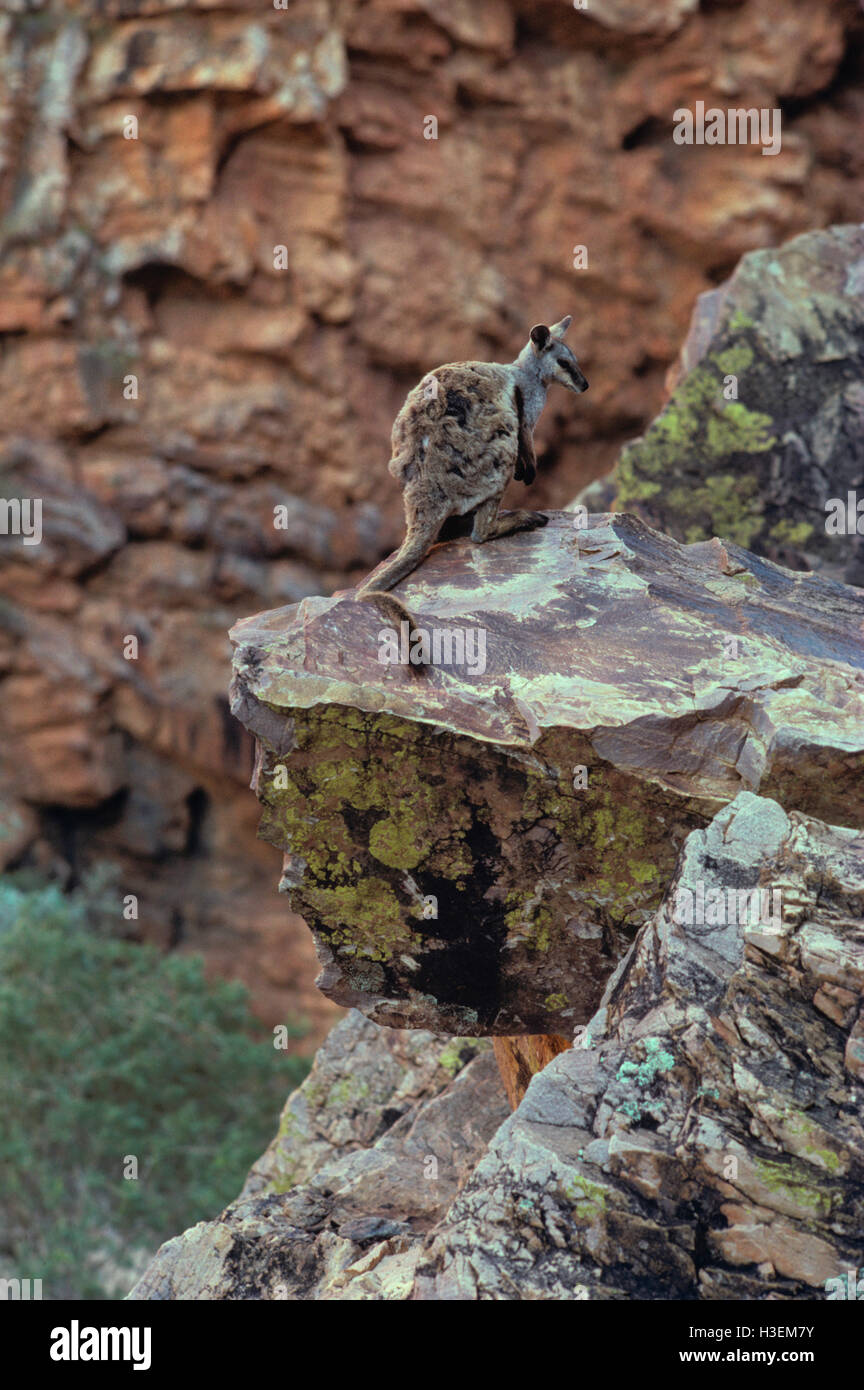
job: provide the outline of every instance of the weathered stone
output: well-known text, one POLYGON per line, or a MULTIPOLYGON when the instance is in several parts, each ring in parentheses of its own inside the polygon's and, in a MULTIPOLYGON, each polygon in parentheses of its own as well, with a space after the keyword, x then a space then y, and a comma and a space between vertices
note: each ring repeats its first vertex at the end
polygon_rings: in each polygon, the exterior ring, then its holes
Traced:
POLYGON ((590 7, 586 7, 586 17, 612 29, 630 33, 647 33, 668 32, 679 28, 688 16, 698 9, 698 0, 664 0, 658 4, 647 7, 634 0, 594 0, 590 7))
POLYGON ((845 1054, 845 1065, 848 1072, 860 1081, 864 1083, 864 1009, 859 1014, 849 1034, 845 1054))
POLYGON ((727 284, 700 297, 678 367, 671 399, 642 439, 625 449, 618 466, 617 505, 635 510, 654 525, 690 542, 716 534, 803 569, 819 563, 857 583, 864 582, 858 526, 864 530, 864 227, 848 226, 802 235, 778 250, 755 251, 744 258, 727 284), (835 527, 833 499, 839 504, 839 530, 835 527), (854 493, 850 528, 848 493, 854 493))
POLYGON ((243 784, 248 744, 225 711, 223 630, 239 616, 353 582, 400 539, 401 503, 385 467, 390 425, 407 389, 434 361, 513 354, 525 323, 572 308, 592 385, 585 412, 547 411, 538 434, 542 463, 528 505, 561 506, 653 418, 696 296, 713 288, 745 252, 832 222, 864 219, 863 99, 853 59, 859 36, 854 6, 823 0, 747 0, 731 6, 591 0, 590 10, 489 0, 291 0, 285 9, 257 0, 6 0, 0 18, 0 458, 51 454, 44 498, 52 565, 4 547, 0 660, 15 675, 16 730, 1 739, 3 795, 28 807, 11 864, 55 862, 55 817, 74 820, 75 873, 99 857, 118 862, 129 890, 148 898, 140 928, 155 941, 182 939, 249 983, 256 1007, 273 1023, 291 1006, 317 1021, 336 1012, 312 987, 312 949, 297 917, 278 912, 243 784), (783 109, 783 152, 773 159, 742 148, 688 149, 673 145, 671 112, 696 101, 783 109), (34 679, 32 633, 43 616, 55 619, 58 646, 39 644, 41 675, 24 728, 22 690, 34 679), (130 780, 142 754, 164 770, 164 804, 148 778, 145 809, 130 780), (201 813, 184 818, 168 763, 181 757, 201 813), (131 825, 142 828, 142 845, 178 845, 186 822, 191 836, 158 859, 130 851, 131 825), (266 499, 292 506, 290 531, 276 534, 266 513, 266 499), (58 719, 62 685, 79 689, 79 714, 58 719), (127 633, 142 640, 137 664, 118 656, 127 633), (41 769, 32 806, 21 781, 37 761, 41 769), (573 270, 575 244, 585 244, 588 264, 573 270))
POLYGON ((30 808, 23 802, 3 801, 0 805, 0 870, 4 869, 20 855, 22 851, 35 837, 37 826, 36 817, 30 808))
POLYGON ((625 515, 595 517, 581 530, 561 513, 543 530, 479 547, 464 539, 436 548, 403 588, 420 626, 455 629, 481 625, 486 636, 486 671, 438 666, 420 682, 402 667, 379 663, 381 616, 340 594, 238 623, 232 709, 258 741, 255 786, 264 808, 261 835, 285 851, 283 887, 312 928, 324 970, 318 985, 337 1002, 360 1008, 378 1021, 472 1034, 558 1033, 593 1014, 605 980, 662 895, 684 836, 743 787, 777 796, 785 806, 857 826, 864 823, 861 770, 864 765, 864 595, 828 581, 787 571, 720 542, 684 547, 625 515))
POLYGON ((495 1037, 493 1041, 494 1051, 503 1083, 512 1109, 516 1107, 523 1097, 533 1075, 543 1069, 553 1057, 571 1046, 570 1038, 562 1035, 541 1034, 525 1036, 495 1037))
POLYGON ((345 81, 344 53, 337 33, 331 30, 315 35, 309 43, 310 29, 322 18, 322 6, 308 3, 292 5, 291 13, 257 24, 250 16, 205 14, 180 24, 171 16, 155 16, 115 27, 95 43, 88 67, 84 98, 87 103, 154 92, 169 93, 195 92, 211 86, 214 90, 278 94, 270 111, 270 119, 287 114, 296 121, 310 121, 323 116, 329 99, 339 93, 345 81))
POLYGON ((239 1298, 404 1299, 408 1295, 424 1233, 450 1203, 508 1109, 491 1053, 475 1041, 445 1039, 426 1033, 381 1029, 354 1012, 332 1030, 307 1080, 287 1102, 277 1138, 251 1172, 241 1197, 216 1222, 202 1223, 163 1246, 129 1297, 133 1299, 235 1299, 239 1298))
POLYGON ((744 791, 704 829, 689 835, 663 903, 607 989, 602 1008, 580 1041, 534 1078, 520 1107, 499 1132, 419 1259, 414 1299, 814 1298, 831 1278, 862 1265, 864 1134, 850 1055, 856 1043, 813 1005, 818 980, 806 966, 802 934, 808 925, 831 934, 852 975, 864 956, 864 850, 859 832, 822 823, 744 791), (783 907, 770 928, 787 946, 783 961, 755 944, 767 928, 744 919, 686 923, 685 889, 695 896, 709 888, 736 892, 744 882, 779 890, 783 907), (538 1238, 534 1246, 521 1233, 526 1216, 538 1238))
POLYGON ((469 46, 484 49, 509 51, 512 47, 515 25, 512 7, 504 0, 416 0, 404 1, 399 7, 409 11, 416 8, 426 12, 431 18, 456 40, 469 46))
POLYGON ((240 1199, 219 1218, 166 1243, 130 1296, 137 1299, 596 1300, 811 1300, 864 1263, 864 1134, 853 1053, 860 1027, 839 1027, 817 1005, 821 985, 805 933, 831 937, 837 970, 854 979, 864 959, 864 848, 860 835, 744 791, 686 839, 661 905, 609 982, 599 1010, 574 1045, 535 1076, 516 1113, 509 1117, 490 1051, 477 1055, 478 1042, 379 1028, 354 1011, 329 1036, 308 1079, 287 1103, 278 1135, 250 1175, 240 1199), (753 921, 737 897, 744 883, 780 894, 766 921, 753 921), (728 905, 709 922, 689 906, 714 892, 728 905))

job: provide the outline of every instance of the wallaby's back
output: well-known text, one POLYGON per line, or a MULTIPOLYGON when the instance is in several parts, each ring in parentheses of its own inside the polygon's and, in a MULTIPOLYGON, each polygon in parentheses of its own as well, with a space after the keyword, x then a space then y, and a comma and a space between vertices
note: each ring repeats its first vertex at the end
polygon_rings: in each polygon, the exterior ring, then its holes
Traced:
POLYGON ((392 427, 392 456, 387 468, 406 490, 416 494, 431 486, 442 485, 453 505, 454 513, 464 513, 498 491, 515 466, 519 439, 519 419, 511 374, 498 364, 469 362, 448 364, 429 374, 410 392, 392 427))

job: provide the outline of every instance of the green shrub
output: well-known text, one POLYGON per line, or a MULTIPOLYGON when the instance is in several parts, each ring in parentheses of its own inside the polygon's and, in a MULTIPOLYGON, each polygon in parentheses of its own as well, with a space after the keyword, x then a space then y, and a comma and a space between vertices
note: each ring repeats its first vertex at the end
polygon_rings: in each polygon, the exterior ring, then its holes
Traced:
POLYGON ((274 1134, 284 1096, 304 1078, 309 1062, 274 1049, 272 1037, 250 1014, 242 985, 207 982, 200 957, 171 955, 112 936, 120 899, 103 878, 71 894, 18 877, 0 881, 0 1277, 43 1279, 43 1298, 104 1298, 124 1293, 124 1276, 162 1241, 201 1219, 211 1218, 236 1196, 248 1168, 274 1134), (129 1155, 137 1158, 137 1181, 123 1177, 129 1155))

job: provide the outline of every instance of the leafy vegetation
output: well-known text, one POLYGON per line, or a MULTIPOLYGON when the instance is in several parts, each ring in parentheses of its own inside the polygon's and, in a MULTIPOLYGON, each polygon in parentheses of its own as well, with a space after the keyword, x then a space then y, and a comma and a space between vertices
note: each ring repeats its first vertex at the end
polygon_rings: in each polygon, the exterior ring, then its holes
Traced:
POLYGON ((123 1296, 143 1255, 198 1220, 214 1217, 238 1192, 248 1168, 275 1132, 284 1096, 304 1078, 309 1062, 274 1049, 272 1036, 251 1016, 242 985, 206 981, 201 958, 165 954, 117 937, 120 894, 103 875, 73 893, 11 876, 0 882, 0 1277, 41 1279, 43 1298, 93 1299, 123 1296))

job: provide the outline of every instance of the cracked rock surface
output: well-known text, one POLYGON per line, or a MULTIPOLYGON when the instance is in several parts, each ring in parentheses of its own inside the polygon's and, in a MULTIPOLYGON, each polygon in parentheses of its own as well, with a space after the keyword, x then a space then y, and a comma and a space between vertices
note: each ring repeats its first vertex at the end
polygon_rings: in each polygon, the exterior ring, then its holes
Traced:
POLYGON ((331 1031, 308 1078, 288 1100, 276 1139, 252 1170, 239 1198, 217 1221, 200 1224, 165 1244, 129 1296, 133 1299, 390 1299, 407 1297, 424 1235, 444 1212, 509 1110, 488 1042, 464 1039, 450 1040, 422 1031, 382 1030, 354 1010, 331 1031))
POLYGON ((862 1122, 860 1023, 864 983, 864 842, 858 831, 830 826, 744 791, 704 829, 690 834, 663 904, 609 987, 580 1047, 561 1055, 533 1080, 519 1109, 503 1126, 432 1240, 417 1272, 416 1298, 806 1299, 825 1295, 826 1284, 864 1261, 864 1128, 862 1122), (742 882, 769 884, 781 893, 782 911, 771 924, 730 921, 685 925, 676 922, 681 889, 738 888, 742 882))
POLYGON ((407 390, 437 363, 474 358, 509 361, 539 317, 573 312, 591 389, 574 410, 560 403, 538 422, 539 471, 526 505, 562 506, 655 416, 694 304, 748 252, 836 222, 864 219, 862 13, 853 0, 754 0, 700 6, 693 0, 593 0, 583 14, 561 0, 285 0, 28 0, 4 0, 0 12, 0 496, 44 499, 43 544, 0 535, 0 864, 55 865, 58 818, 75 826, 61 876, 108 859, 149 908, 140 930, 162 947, 182 936, 216 974, 243 980, 267 1023, 303 1013, 320 1042, 335 1010, 313 987, 314 953, 304 925, 273 901, 266 846, 257 846, 246 783, 249 747, 225 709, 225 629, 240 616, 353 583, 399 541, 403 509, 386 466, 390 428, 407 390), (783 149, 775 159, 743 146, 696 150, 673 145, 671 112, 696 102, 783 109, 783 149), (572 272, 576 237, 590 249, 588 265, 572 272), (140 660, 123 659, 127 634, 141 641, 140 660), (431 113, 438 139, 424 138, 431 113))
POLYGON ((664 894, 684 838, 743 790, 772 797, 784 808, 852 827, 864 821, 864 594, 828 579, 789 571, 719 540, 685 546, 626 514, 595 514, 582 529, 559 512, 543 530, 477 546, 466 539, 439 545, 399 590, 421 626, 484 631, 486 672, 441 665, 420 682, 400 666, 379 663, 381 616, 344 593, 261 614, 237 624, 232 709, 257 741, 256 789, 264 810, 260 834, 285 852, 282 889, 315 934, 324 994, 383 1023, 468 1035, 561 1033, 592 1016, 607 978, 664 894))

